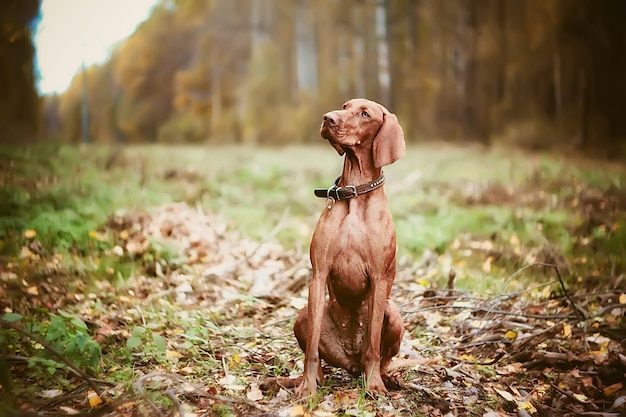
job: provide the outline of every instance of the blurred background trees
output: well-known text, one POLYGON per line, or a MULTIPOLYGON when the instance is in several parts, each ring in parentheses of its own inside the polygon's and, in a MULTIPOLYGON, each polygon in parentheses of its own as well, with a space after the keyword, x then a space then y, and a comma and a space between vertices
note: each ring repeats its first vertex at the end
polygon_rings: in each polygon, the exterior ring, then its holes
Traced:
POLYGON ((39 99, 35 84, 34 59, 34 47, 32 41, 32 24, 39 12, 39 0, 1 0, 0 5, 0 138, 20 138, 20 140, 32 140, 36 137, 40 124, 40 106, 39 99))
POLYGON ((134 34, 114 51, 109 61, 77 75, 69 89, 59 97, 45 97, 45 131, 71 142, 80 140, 80 116, 83 82, 86 77, 90 137, 97 142, 160 142, 301 143, 318 141, 317 129, 321 115, 351 97, 362 96, 381 102, 398 115, 409 141, 438 139, 513 144, 535 148, 556 147, 608 156, 619 155, 626 142, 626 25, 626 2, 622 0, 243 0, 163 0, 134 34))

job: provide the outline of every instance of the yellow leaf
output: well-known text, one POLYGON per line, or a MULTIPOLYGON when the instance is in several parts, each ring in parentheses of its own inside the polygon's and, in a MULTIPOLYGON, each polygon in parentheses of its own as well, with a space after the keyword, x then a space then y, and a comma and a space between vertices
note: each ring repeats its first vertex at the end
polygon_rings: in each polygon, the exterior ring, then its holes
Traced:
POLYGON ((35 286, 31 286, 26 289, 27 294, 35 296, 39 295, 38 290, 39 289, 35 286))
POLYGON ((430 281, 428 279, 424 278, 419 278, 421 279, 417 279, 416 283, 424 287, 429 287, 430 281))
POLYGON ((623 387, 623 383, 619 382, 612 385, 608 386, 603 389, 604 394, 608 397, 612 397, 616 392, 620 391, 623 387))
POLYGON ((571 325, 567 324, 565 324, 563 328, 563 337, 566 338, 570 338, 572 334, 572 329, 571 325))
POLYGON ((516 332, 512 330, 508 330, 505 334, 505 337, 510 340, 512 340, 512 341, 516 339, 518 335, 517 332, 516 332))
POLYGON ((533 415, 536 413, 537 413, 537 409, 534 406, 530 401, 523 401, 517 403, 518 407, 528 412, 533 415))
POLYGON ((181 356, 182 355, 178 352, 173 350, 166 350, 166 357, 169 358, 180 358, 181 356))
POLYGON ((234 354, 231 360, 233 363, 240 364, 241 362, 241 358, 239 354, 234 354))
POLYGON ((488 257, 485 261, 482 266, 483 271, 487 273, 491 272, 491 264, 493 259, 492 257, 488 257))
POLYGON ((24 231, 24 238, 29 239, 30 239, 34 238, 37 234, 38 233, 34 230, 30 229, 24 231))
POLYGON ((619 303, 622 304, 626 304, 626 293, 622 293, 621 295, 620 293, 619 299, 619 303))
POLYGON ((305 416, 306 412, 303 406, 301 405, 295 405, 290 409, 289 414, 290 417, 301 417, 305 416))
POLYGON ((107 236, 106 232, 100 232, 93 230, 88 233, 90 238, 97 240, 101 242, 106 242, 107 240, 107 236))
POLYGON ((96 407, 104 402, 102 400, 94 391, 89 391, 87 395, 89 404, 92 408, 96 407))
POLYGON ((127 240, 129 236, 129 234, 128 230, 124 229, 119 234, 119 238, 122 240, 127 240))

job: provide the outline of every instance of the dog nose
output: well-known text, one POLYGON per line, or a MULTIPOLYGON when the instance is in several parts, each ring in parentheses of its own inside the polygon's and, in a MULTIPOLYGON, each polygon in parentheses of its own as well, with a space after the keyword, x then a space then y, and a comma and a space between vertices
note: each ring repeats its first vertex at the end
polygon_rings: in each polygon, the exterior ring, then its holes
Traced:
POLYGON ((335 117, 332 113, 326 113, 323 117, 323 122, 327 125, 335 125, 337 121, 335 117))

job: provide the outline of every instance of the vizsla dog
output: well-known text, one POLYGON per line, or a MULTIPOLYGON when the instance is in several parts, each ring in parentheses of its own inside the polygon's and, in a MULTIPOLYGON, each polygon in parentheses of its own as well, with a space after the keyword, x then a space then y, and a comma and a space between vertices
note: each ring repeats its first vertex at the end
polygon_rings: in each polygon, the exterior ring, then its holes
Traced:
POLYGON ((368 392, 384 394, 393 383, 386 371, 391 359, 399 350, 404 328, 403 322, 395 304, 389 297, 396 272, 396 233, 383 186, 384 180, 382 168, 405 155, 404 135, 396 117, 380 104, 364 99, 353 99, 344 104, 342 109, 324 114, 320 133, 340 155, 345 155, 342 174, 329 190, 316 190, 316 195, 327 199, 327 207, 323 210, 312 238, 310 251, 313 273, 308 288, 308 305, 298 315, 294 329, 299 344, 305 353, 304 373, 295 393, 299 396, 314 395, 323 376, 320 358, 332 366, 343 368, 353 374, 365 373, 368 392), (330 296, 326 301, 326 287, 330 296))

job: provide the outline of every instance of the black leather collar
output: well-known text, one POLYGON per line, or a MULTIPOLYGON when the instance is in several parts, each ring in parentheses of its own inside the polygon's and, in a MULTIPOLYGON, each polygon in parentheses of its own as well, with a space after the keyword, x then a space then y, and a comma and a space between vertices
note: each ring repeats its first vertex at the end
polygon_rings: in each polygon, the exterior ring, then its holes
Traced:
POLYGON ((351 185, 341 187, 337 185, 341 177, 338 177, 330 188, 326 189, 315 189, 314 192, 315 196, 322 198, 331 199, 335 201, 348 199, 357 197, 362 194, 375 190, 383 185, 385 179, 383 174, 379 175, 381 176, 365 184, 355 186, 351 185))

